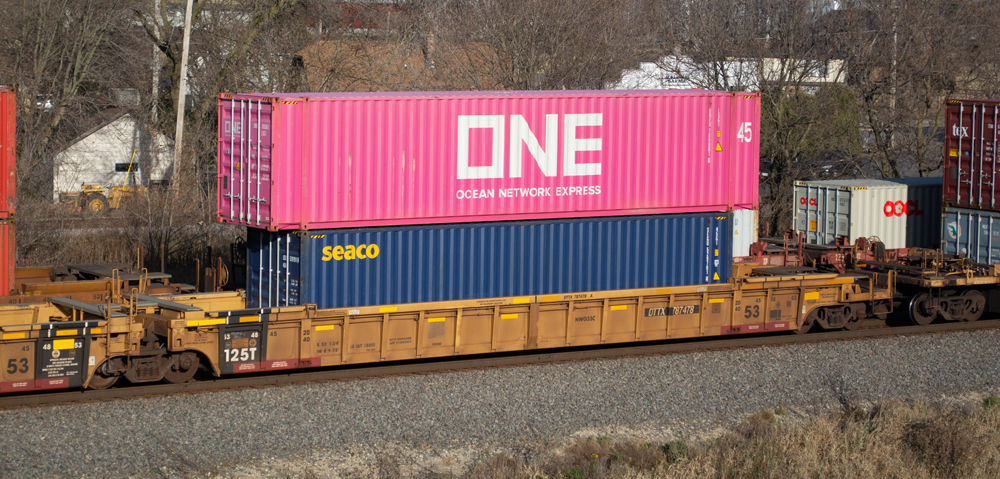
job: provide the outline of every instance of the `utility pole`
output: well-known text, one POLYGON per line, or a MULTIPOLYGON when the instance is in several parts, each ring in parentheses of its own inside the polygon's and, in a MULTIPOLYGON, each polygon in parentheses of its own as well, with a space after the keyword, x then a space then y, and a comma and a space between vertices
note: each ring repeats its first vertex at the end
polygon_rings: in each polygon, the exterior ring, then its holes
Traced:
MULTIPOLYGON (((148 154, 148 163, 150 170, 157 166, 159 154, 157 140, 159 136, 157 127, 159 95, 159 88, 161 64, 161 53, 158 45, 153 44, 152 82, 150 124, 148 131, 150 136, 148 154)), ((161 6, 161 0, 154 0, 154 15, 152 23, 156 29, 157 37, 162 39, 162 34, 155 16, 159 14, 161 6)), ((142 181, 140 176, 140 181, 136 182, 136 185, 147 186, 149 185, 142 181)))
POLYGON ((180 175, 182 160, 181 156, 186 89, 187 66, 190 40, 191 18, 193 6, 193 0, 187 0, 183 41, 180 75, 178 89, 177 120, 176 127, 173 172, 171 180, 171 185, 173 200, 176 203, 179 191, 180 175))

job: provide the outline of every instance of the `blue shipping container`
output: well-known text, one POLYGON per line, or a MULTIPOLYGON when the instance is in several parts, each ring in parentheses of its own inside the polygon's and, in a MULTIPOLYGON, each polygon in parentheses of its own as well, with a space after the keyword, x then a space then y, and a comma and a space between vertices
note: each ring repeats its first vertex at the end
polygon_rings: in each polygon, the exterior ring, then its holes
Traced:
POLYGON ((944 210, 942 217, 942 249, 944 254, 963 254, 974 262, 986 264, 1000 263, 1000 212, 949 207, 944 210))
POLYGON ((731 272, 731 220, 727 213, 691 214, 436 225, 323 230, 303 232, 272 232, 248 228, 248 307, 269 307, 315 303, 320 308, 330 308, 547 294, 726 282, 731 272))

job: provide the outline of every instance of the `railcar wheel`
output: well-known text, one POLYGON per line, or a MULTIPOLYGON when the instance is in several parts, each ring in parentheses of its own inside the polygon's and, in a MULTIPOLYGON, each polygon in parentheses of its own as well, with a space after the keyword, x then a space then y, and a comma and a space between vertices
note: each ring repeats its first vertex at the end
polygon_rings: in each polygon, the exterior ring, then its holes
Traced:
POLYGON ((169 371, 164 374, 164 380, 170 383, 182 383, 192 379, 198 369, 200 360, 197 354, 192 352, 185 352, 180 354, 176 361, 169 371))
POLYGON ((847 324, 844 325, 844 329, 848 331, 856 331, 861 329, 861 322, 865 320, 865 315, 861 312, 865 310, 863 309, 856 311, 852 308, 848 307, 844 312, 847 316, 847 324))
POLYGON ((100 390, 109 388, 116 383, 120 375, 105 376, 96 372, 91 378, 87 386, 90 389, 100 390))
POLYGON ((935 312, 927 311, 927 306, 931 296, 927 293, 919 293, 912 298, 908 306, 909 318, 914 325, 927 325, 933 322, 936 316, 935 312))
POLYGON ((985 309, 985 298, 978 290, 968 290, 961 295, 961 297, 964 302, 966 314, 961 318, 964 321, 975 321, 979 319, 983 316, 985 309))
POLYGON ((799 334, 805 334, 812 330, 815 324, 815 320, 823 309, 816 309, 811 312, 805 319, 802 325, 798 329, 794 330, 794 333, 799 334))

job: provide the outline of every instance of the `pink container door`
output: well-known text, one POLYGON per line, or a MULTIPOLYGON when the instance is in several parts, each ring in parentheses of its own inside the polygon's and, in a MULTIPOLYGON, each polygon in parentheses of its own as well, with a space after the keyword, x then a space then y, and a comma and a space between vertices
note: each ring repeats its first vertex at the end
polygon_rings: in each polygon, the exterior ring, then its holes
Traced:
POLYGON ((272 107, 268 99, 261 98, 254 100, 220 100, 219 113, 219 150, 218 193, 220 214, 244 224, 263 227, 271 222, 271 187, 272 107))

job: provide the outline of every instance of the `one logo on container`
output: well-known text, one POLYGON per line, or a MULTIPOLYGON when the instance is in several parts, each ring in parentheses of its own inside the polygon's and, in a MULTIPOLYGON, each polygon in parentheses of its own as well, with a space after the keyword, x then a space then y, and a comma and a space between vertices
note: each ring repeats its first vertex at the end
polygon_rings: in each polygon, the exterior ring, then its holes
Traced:
MULTIPOLYGON (((518 178, 522 177, 522 142, 545 177, 554 177, 558 175, 559 165, 558 147, 559 143, 559 114, 546 114, 545 119, 544 148, 522 115, 510 115, 509 119, 504 115, 459 115, 457 119, 457 140, 456 175, 458 180, 504 178, 505 166, 509 165, 508 178, 518 178), (472 129, 487 129, 492 140, 492 147, 489 152, 490 164, 483 166, 470 166, 470 137, 472 129), (510 131, 509 144, 505 144, 507 127, 510 131)), ((577 163, 577 152, 602 151, 602 138, 577 138, 579 127, 602 127, 603 117, 601 113, 563 114, 562 147, 562 176, 586 176, 601 175, 602 163, 577 163)))

